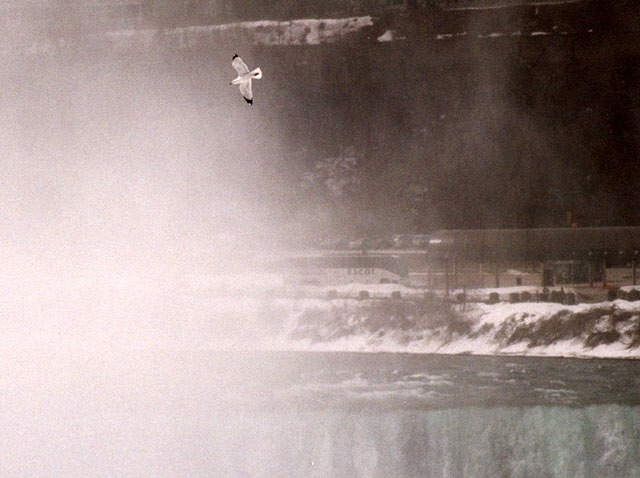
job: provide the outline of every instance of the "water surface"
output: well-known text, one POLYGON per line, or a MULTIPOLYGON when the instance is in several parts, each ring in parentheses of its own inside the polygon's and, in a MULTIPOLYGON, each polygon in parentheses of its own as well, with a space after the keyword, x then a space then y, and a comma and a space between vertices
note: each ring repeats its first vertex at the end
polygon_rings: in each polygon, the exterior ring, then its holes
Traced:
POLYGON ((316 353, 228 353, 166 352, 119 352, 98 357, 85 354, 38 354, 2 357, 0 401, 4 433, 0 441, 0 468, 9 476, 157 476, 288 477, 292 476, 345 477, 640 477, 640 410, 639 361, 392 354, 316 353))

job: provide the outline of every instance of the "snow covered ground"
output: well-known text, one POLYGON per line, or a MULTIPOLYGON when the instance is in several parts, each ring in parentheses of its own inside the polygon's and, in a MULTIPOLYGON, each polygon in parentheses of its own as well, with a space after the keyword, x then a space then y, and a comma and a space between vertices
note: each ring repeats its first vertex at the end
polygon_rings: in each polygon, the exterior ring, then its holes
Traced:
POLYGON ((640 302, 617 301, 573 305, 545 302, 508 303, 510 294, 528 292, 534 297, 542 288, 524 286, 466 291, 469 297, 485 301, 493 291, 499 294, 500 302, 495 304, 476 302, 452 305, 442 300, 442 291, 436 294, 395 284, 374 285, 352 284, 330 287, 309 287, 288 289, 272 277, 266 294, 258 294, 261 285, 254 283, 251 294, 244 282, 244 298, 226 295, 224 299, 213 299, 210 305, 219 312, 218 317, 228 316, 227 324, 233 323, 242 330, 240 334, 224 334, 201 344, 200 348, 227 349, 259 348, 277 350, 384 352, 466 354, 490 354, 552 356, 640 358, 640 302), (357 299, 366 290, 370 298, 357 299), (407 300, 393 300, 394 293, 407 300))
POLYGON ((307 305, 289 310, 298 314, 295 324, 290 321, 287 334, 265 343, 268 349, 289 350, 383 352, 501 355, 630 358, 640 357, 640 303, 631 303, 624 301, 570 306, 550 303, 528 303, 468 304, 464 311, 454 309, 454 316, 432 317, 427 310, 423 315, 395 306, 386 307, 386 317, 373 304, 354 301, 311 303, 307 300, 307 305))
POLYGON ((106 33, 106 37, 114 47, 121 48, 130 47, 137 44, 144 47, 149 47, 155 42, 174 39, 179 47, 192 47, 209 39, 214 35, 223 35, 246 40, 252 43, 266 45, 301 45, 306 44, 313 45, 335 41, 362 28, 373 25, 373 19, 369 16, 335 19, 300 19, 288 21, 274 21, 266 20, 250 22, 243 22, 215 25, 184 27, 161 30, 150 29, 144 30, 129 30, 115 31, 106 33))
MULTIPOLYGON (((316 45, 335 42, 347 36, 373 26, 380 19, 367 15, 342 18, 307 18, 284 21, 265 20, 238 22, 224 24, 191 26, 159 29, 155 28, 117 30, 94 34, 88 34, 83 37, 83 45, 90 48, 108 48, 118 50, 141 49, 145 50, 157 46, 169 46, 180 49, 215 44, 222 38, 235 41, 263 45, 316 45)), ((16 43, 0 46, 0 56, 6 56, 17 51, 27 54, 43 54, 76 47, 73 40, 61 38, 24 40, 16 43)), ((523 32, 519 31, 497 32, 474 34, 464 31, 445 33, 434 33, 432 39, 437 40, 482 39, 493 40, 505 37, 522 37, 563 36, 575 34, 575 32, 559 30, 556 25, 548 31, 523 32)), ((407 36, 401 31, 392 28, 373 38, 380 43, 407 41, 407 36)), ((585 33, 593 33, 592 29, 585 33)))
MULTIPOLYGON (((94 34, 88 34, 82 39, 85 46, 99 49, 107 47, 116 50, 139 49, 145 50, 158 45, 171 46, 175 48, 190 48, 205 44, 216 44, 221 37, 235 41, 266 45, 315 45, 334 42, 348 35, 373 25, 373 18, 368 16, 342 18, 300 19, 285 21, 274 21, 268 20, 160 29, 140 29, 118 30, 94 34)), ((37 54, 50 52, 74 46, 67 38, 41 39, 0 48, 0 54, 6 55, 16 50, 29 54, 37 54)))
POLYGON ((180 274, 160 280, 119 271, 108 278, 88 273, 63 282, 30 283, 30 291, 16 282, 4 284, 4 295, 0 307, 0 351, 7 352, 26 349, 78 349, 89 351, 128 349, 331 351, 383 352, 640 358, 640 303, 623 300, 573 305, 545 302, 508 303, 509 293, 525 291, 535 292, 535 288, 523 287, 466 291, 476 297, 488 297, 490 292, 498 292, 501 301, 493 304, 483 302, 451 303, 442 299, 442 293, 436 294, 395 284, 375 285, 351 284, 333 287, 288 287, 277 274, 180 274), (368 292, 369 298, 360 297, 363 290, 368 292))

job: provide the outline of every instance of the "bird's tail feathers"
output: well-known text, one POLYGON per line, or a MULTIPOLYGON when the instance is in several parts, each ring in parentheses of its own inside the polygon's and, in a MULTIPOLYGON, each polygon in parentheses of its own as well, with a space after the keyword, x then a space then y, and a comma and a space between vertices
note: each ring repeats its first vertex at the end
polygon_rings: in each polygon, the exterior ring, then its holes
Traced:
POLYGON ((258 79, 262 78, 262 72, 260 68, 257 68, 253 70, 250 74, 253 79, 258 79))

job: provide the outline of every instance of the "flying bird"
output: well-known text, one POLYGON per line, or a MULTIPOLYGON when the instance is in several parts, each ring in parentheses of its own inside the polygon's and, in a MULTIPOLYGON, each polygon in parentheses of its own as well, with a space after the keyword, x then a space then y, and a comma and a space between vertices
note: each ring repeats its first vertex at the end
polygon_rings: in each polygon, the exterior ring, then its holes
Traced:
POLYGON ((239 56, 235 54, 232 59, 232 66, 238 72, 238 77, 231 81, 229 85, 239 85, 240 92, 247 103, 252 104, 253 102, 253 98, 251 85, 252 79, 260 79, 262 76, 261 68, 257 68, 251 71, 239 56))

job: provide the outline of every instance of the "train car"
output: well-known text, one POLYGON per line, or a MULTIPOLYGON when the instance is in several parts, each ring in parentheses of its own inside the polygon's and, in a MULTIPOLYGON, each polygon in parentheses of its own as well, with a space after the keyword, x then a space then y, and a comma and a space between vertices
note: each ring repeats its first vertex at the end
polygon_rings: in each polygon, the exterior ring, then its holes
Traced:
POLYGON ((280 264, 280 268, 286 282, 290 284, 303 285, 335 285, 353 283, 380 284, 391 283, 399 283, 401 279, 407 275, 407 268, 402 259, 398 256, 382 254, 338 254, 334 255, 322 255, 294 257, 283 260, 280 264))

